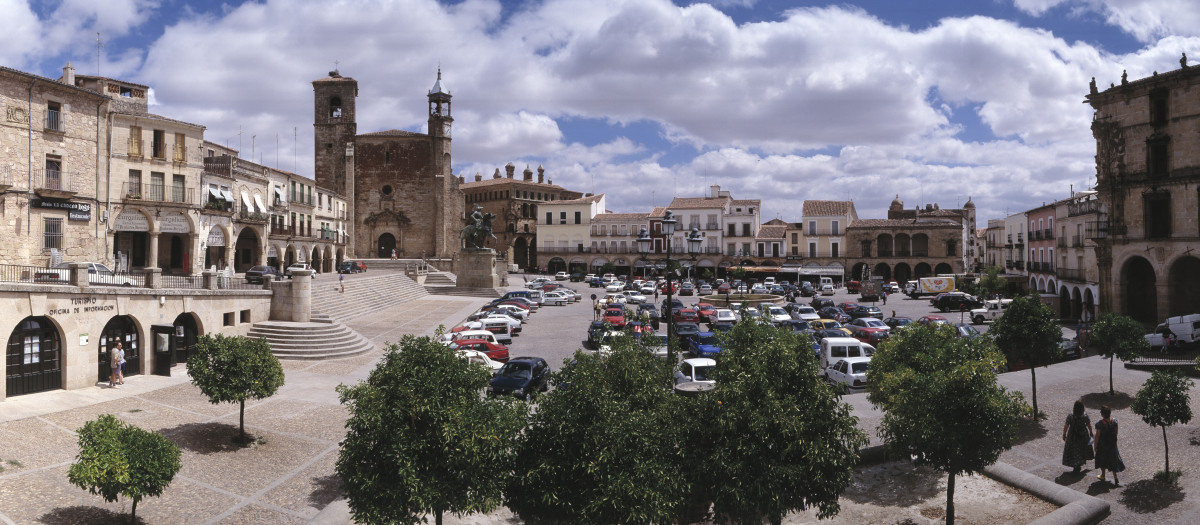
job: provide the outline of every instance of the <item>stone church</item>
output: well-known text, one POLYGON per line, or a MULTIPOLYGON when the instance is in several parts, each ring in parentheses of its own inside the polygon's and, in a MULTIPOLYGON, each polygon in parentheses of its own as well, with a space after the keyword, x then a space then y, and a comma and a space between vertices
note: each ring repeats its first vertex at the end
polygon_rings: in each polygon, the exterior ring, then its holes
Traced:
POLYGON ((326 77, 314 81, 314 137, 315 159, 314 175, 318 185, 346 196, 350 202, 348 212, 354 228, 348 251, 353 257, 390 257, 393 249, 401 258, 450 257, 459 251, 458 233, 464 224, 465 200, 457 178, 451 173, 451 94, 442 83, 440 68, 436 82, 428 92, 428 133, 392 130, 358 134, 356 120, 357 81, 333 71, 326 77))

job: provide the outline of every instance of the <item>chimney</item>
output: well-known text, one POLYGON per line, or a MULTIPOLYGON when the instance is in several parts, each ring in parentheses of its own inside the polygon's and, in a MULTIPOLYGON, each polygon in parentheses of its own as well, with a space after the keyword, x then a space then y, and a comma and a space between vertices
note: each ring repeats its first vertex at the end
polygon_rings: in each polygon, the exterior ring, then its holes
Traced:
MULTIPOLYGON (((465 178, 461 175, 458 178, 458 182, 461 184, 465 182, 465 178)), ((478 177, 478 174, 477 175, 478 177)))
POLYGON ((66 66, 61 70, 63 71, 61 81, 64 84, 74 86, 75 84, 75 70, 72 63, 68 62, 66 66))
POLYGON ((501 176, 499 168, 497 168, 494 173, 493 177, 494 179, 498 179, 502 177, 501 176))
POLYGON ((505 165, 505 169, 507 174, 507 178, 513 178, 515 170, 515 166, 510 162, 505 165))
POLYGON ((523 180, 532 180, 532 171, 529 166, 528 163, 523 173, 523 180))
POLYGON ((712 185, 711 188, 711 198, 715 198, 719 197, 720 191, 720 186, 718 185, 712 185))
POLYGON ((477 171, 474 177, 474 181, 477 182, 481 181, 482 180, 482 176, 480 172, 477 171))

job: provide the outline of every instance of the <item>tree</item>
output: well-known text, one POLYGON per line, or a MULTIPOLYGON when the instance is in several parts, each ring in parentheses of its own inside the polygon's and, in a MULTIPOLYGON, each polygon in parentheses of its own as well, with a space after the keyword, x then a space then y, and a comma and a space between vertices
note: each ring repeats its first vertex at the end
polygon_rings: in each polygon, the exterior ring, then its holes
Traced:
POLYGON ((664 387, 669 366, 626 335, 613 342, 611 355, 577 351, 571 362, 552 376, 557 389, 542 399, 528 426, 517 441, 516 468, 505 492, 506 505, 523 520, 581 524, 652 523, 673 523, 687 496, 687 481, 681 472, 681 448, 690 439, 677 415, 680 398, 664 387))
POLYGON ((852 480, 853 469, 859 458, 859 449, 868 442, 850 408, 820 376, 809 338, 760 323, 738 323, 731 332, 721 338, 721 355, 713 375, 717 386, 700 400, 704 405, 688 440, 690 460, 686 463, 696 468, 692 484, 707 491, 717 522, 760 523, 764 518, 778 524, 788 512, 816 507, 820 519, 839 513, 839 496, 852 480))
POLYGON ((228 337, 218 334, 199 337, 187 362, 188 373, 193 382, 209 399, 210 403, 239 402, 239 442, 247 442, 244 424, 245 400, 250 399, 261 399, 272 396, 285 381, 283 370, 278 358, 272 354, 269 343, 264 338, 254 339, 241 336, 228 337))
POLYGON ((985 269, 984 274, 980 276, 975 285, 978 297, 984 299, 990 298, 1007 286, 1007 281, 999 275, 1004 271, 998 266, 992 266, 985 269))
POLYGON ((1109 375, 1110 395, 1114 394, 1112 366, 1114 360, 1128 361, 1137 357, 1142 353, 1149 350, 1150 346, 1143 336, 1143 328, 1140 323, 1129 317, 1123 315, 1111 313, 1103 313, 1092 325, 1089 340, 1097 349, 1100 354, 1109 358, 1110 366, 1109 375))
POLYGON ((1169 464, 1169 448, 1166 432, 1167 428, 1177 423, 1187 424, 1192 418, 1188 392, 1194 383, 1189 379, 1174 372, 1155 371, 1137 393, 1130 409, 1148 424, 1155 427, 1161 427, 1164 441, 1165 475, 1172 476, 1169 464))
POLYGON ((350 414, 335 467, 356 523, 419 523, 431 512, 439 525, 446 511, 457 515, 490 511, 500 503, 502 485, 511 467, 511 444, 525 417, 524 404, 511 399, 491 399, 481 396, 490 374, 482 365, 469 363, 445 346, 428 337, 404 336, 398 345, 392 344, 365 381, 353 386, 339 385, 338 390, 341 402, 348 407, 350 414))
POLYGON ((101 496, 108 502, 115 502, 121 495, 132 499, 131 519, 136 522, 136 507, 143 497, 161 495, 181 467, 181 453, 178 447, 162 435, 120 421, 110 414, 104 414, 80 428, 77 432, 80 450, 76 462, 69 467, 68 479, 72 484, 101 496))
POLYGON ((950 327, 915 326, 904 330, 883 343, 873 357, 868 375, 869 388, 868 401, 886 411, 879 431, 891 449, 901 456, 912 457, 915 465, 927 465, 948 475, 946 512, 946 524, 954 523, 954 480, 957 475, 978 472, 998 460, 1001 453, 1011 447, 1016 437, 1018 420, 1023 403, 1019 393, 1010 393, 998 385, 996 371, 1004 362, 1004 357, 987 338, 957 338, 950 327))
POLYGON ((611 262, 607 262, 599 268, 599 273, 602 275, 607 274, 611 274, 615 273, 616 269, 615 265, 611 262))
POLYGON ((1009 361, 1018 359, 1028 365, 1031 376, 1032 400, 1034 419, 1039 419, 1041 415, 1038 410, 1037 395, 1036 370, 1038 366, 1046 366, 1056 361, 1061 355, 1060 341, 1062 337, 1061 329, 1056 323, 1054 313, 1036 297, 1022 297, 1012 301, 1003 316, 994 321, 988 333, 1009 361))

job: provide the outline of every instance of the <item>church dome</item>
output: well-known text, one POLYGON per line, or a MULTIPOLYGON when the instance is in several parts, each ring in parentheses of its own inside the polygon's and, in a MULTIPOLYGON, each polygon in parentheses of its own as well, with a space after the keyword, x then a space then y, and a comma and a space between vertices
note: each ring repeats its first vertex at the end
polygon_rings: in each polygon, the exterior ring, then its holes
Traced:
POLYGON ((891 203, 889 209, 892 210, 901 210, 905 207, 903 201, 898 198, 898 193, 891 203))
POLYGON ((969 196, 967 201, 964 205, 964 209, 973 209, 976 207, 972 200, 970 196, 969 196))

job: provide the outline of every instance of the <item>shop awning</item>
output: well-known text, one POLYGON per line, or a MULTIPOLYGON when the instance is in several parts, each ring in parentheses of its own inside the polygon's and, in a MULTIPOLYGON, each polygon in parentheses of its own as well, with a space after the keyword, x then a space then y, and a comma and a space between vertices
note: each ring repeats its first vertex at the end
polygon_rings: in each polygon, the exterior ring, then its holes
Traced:
POLYGON ((267 213, 267 210, 262 201, 260 195, 256 194, 253 197, 254 202, 258 209, 259 213, 267 213))
POLYGON ((232 194, 230 190, 226 189, 221 189, 221 195, 225 201, 226 201, 231 205, 235 202, 232 194))
POLYGON ((282 203, 287 203, 287 201, 283 188, 275 185, 274 189, 277 200, 282 203))
POLYGON ((209 193, 211 197, 217 200, 223 200, 223 197, 219 189, 214 187, 209 187, 209 193))

